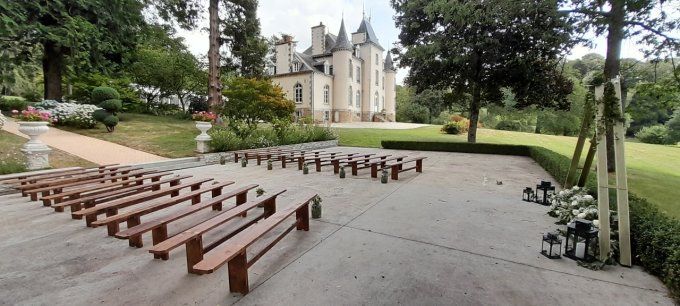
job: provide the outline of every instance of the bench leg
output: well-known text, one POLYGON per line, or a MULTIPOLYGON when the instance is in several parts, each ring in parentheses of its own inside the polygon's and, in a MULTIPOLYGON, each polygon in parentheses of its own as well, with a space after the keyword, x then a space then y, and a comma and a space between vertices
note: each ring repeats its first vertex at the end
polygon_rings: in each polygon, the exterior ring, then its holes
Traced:
MULTIPOLYGON (((201 196, 199 193, 198 195, 194 195, 191 199, 191 204, 194 205, 200 202, 201 198, 201 196)), ((195 191, 199 189, 200 189, 200 185, 194 185, 192 186, 191 187, 191 191, 195 191)))
MULTIPOLYGON (((114 236, 119 230, 119 223, 117 222, 109 222, 107 225, 107 231, 109 236, 114 236)), ((118 211, 118 209, 113 208, 115 209, 108 209, 106 212, 106 216, 109 217, 117 215, 118 211)), ((97 215, 95 214, 91 214, 95 216, 97 215)))
MULTIPOLYGON (((134 247, 140 248, 143 247, 143 243, 142 236, 140 235, 137 235, 129 237, 129 246, 134 247)), ((127 228, 131 228, 140 224, 141 224, 140 216, 133 216, 127 219, 127 228)))
POLYGON ((282 168, 286 168, 287 156, 286 158, 285 156, 281 158, 282 164, 282 168))
POLYGON ((316 172, 321 172, 321 159, 317 158, 315 161, 316 172))
POLYGON ((193 274, 197 274, 193 268, 193 266, 199 262, 203 259, 203 247, 202 238, 200 236, 190 240, 186 244, 186 254, 187 260, 188 272, 193 274))
MULTIPOLYGON (((247 192, 243 192, 245 193, 238 194, 236 197, 236 204, 237 206, 243 204, 247 202, 247 192)), ((247 216, 247 212, 245 212, 241 214, 242 217, 246 217, 247 216)))
POLYGON ((422 172, 422 160, 417 160, 416 163, 416 172, 422 172))
POLYGON ((339 166, 339 161, 334 161, 333 164, 334 174, 338 174, 339 172, 340 164, 339 166))
POLYGON ((298 170, 300 170, 300 172, 303 168, 303 166, 305 159, 306 158, 302 157, 298 159, 298 170))
POLYGON ((232 259, 228 262, 229 284, 230 288, 230 292, 240 293, 244 295, 249 292, 248 282, 247 261, 245 252, 238 255, 232 259))
POLYGON ((395 165, 391 167, 391 179, 394 180, 398 180, 398 177, 399 171, 401 167, 400 165, 395 165))
MULTIPOLYGON (((168 238, 167 230, 167 226, 168 225, 164 224, 152 230, 152 237, 153 245, 155 245, 164 241, 168 238)), ((157 259, 168 260, 169 258, 169 254, 165 253, 167 254, 154 254, 154 258, 157 259)))
MULTIPOLYGON (((170 182, 170 186, 172 187, 176 186, 180 184, 180 181, 178 180, 174 180, 170 182)), ((174 197, 179 195, 179 191, 174 191, 171 193, 171 197, 174 197)))
POLYGON ((271 200, 265 202, 264 205, 264 218, 266 218, 272 215, 276 212, 276 198, 272 198, 271 200))
POLYGON ((234 162, 237 163, 238 163, 239 157, 238 158, 238 153, 234 153, 234 162))
POLYGON ((377 174, 378 164, 376 163, 372 164, 371 165, 371 177, 373 178, 377 178, 377 174))
POLYGON ((309 231, 309 205, 308 203, 300 207, 296 212, 297 226, 297 230, 300 230, 309 231))
POLYGON ((358 164, 356 163, 352 163, 351 167, 352 175, 353 176, 357 176, 358 174, 358 164))
MULTIPOLYGON (((222 202, 219 202, 219 203, 212 205, 212 210, 215 211, 221 211, 223 207, 222 204, 222 202)), ((222 188, 215 190, 212 191, 212 198, 215 198, 221 195, 222 193, 222 188)), ((192 202, 192 204, 196 204, 194 203, 192 202)))

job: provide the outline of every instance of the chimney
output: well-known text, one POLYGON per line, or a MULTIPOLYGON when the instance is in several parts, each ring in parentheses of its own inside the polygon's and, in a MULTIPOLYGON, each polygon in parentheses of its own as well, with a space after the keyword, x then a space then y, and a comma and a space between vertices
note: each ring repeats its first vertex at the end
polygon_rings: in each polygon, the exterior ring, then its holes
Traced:
POLYGON ((312 35, 311 39, 312 43, 312 56, 323 54, 325 51, 326 28, 321 21, 320 24, 311 28, 312 32, 312 35))

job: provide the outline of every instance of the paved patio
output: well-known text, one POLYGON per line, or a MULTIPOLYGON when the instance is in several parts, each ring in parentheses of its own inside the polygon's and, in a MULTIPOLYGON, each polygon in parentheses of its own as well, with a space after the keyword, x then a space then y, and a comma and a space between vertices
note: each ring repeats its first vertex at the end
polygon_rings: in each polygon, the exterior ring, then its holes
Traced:
MULTIPOLYGON (((105 228, 89 229, 83 223, 15 195, 0 198, 0 304, 48 305, 117 304, 148 305, 218 304, 257 305, 355 305, 359 304, 456 305, 532 305, 575 304, 620 305, 674 305, 660 281, 638 268, 609 267, 604 271, 590 271, 567 259, 550 260, 539 254, 541 234, 556 228, 545 207, 520 201, 522 188, 550 176, 530 159, 522 157, 430 152, 399 152, 414 156, 427 156, 422 175, 411 171, 402 174, 400 181, 382 184, 362 170, 359 177, 337 178, 330 168, 305 175, 292 168, 267 171, 265 166, 216 165, 179 171, 201 177, 215 177, 217 181, 236 180, 234 187, 256 182, 269 191, 284 187, 289 190, 278 202, 281 209, 308 190, 317 191, 323 198, 323 218, 311 222, 309 232, 292 232, 249 269, 251 294, 245 296, 229 294, 226 266, 213 274, 199 276, 187 274, 183 248, 171 253, 169 262, 154 260, 147 250, 130 248, 125 241, 107 237, 105 228)), ((364 152, 377 150, 341 147, 341 151, 364 152)), ((287 226, 282 225, 266 237, 272 239, 287 226)), ((150 237, 144 236, 146 246, 150 245, 150 237)))

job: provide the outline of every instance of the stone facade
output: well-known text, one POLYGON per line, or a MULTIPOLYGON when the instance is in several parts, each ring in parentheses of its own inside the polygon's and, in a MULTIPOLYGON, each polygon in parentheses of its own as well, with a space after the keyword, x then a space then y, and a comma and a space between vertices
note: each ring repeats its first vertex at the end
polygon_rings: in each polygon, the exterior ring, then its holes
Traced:
POLYGON ((343 20, 337 36, 328 33, 325 25, 320 24, 311 28, 312 45, 303 52, 296 52, 297 42, 290 36, 284 35, 282 40, 276 44, 276 62, 268 67, 273 81, 282 87, 287 97, 295 102, 296 108, 295 117, 313 116, 314 122, 338 122, 375 121, 376 115, 389 121, 394 121, 396 109, 396 71, 389 52, 383 57, 385 50, 380 44, 369 20, 364 17, 357 31, 348 37, 343 20))

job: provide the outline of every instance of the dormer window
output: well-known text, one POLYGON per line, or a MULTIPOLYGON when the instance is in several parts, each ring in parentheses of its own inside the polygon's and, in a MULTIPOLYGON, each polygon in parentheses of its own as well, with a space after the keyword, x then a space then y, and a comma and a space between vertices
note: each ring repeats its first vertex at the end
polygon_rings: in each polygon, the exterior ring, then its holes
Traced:
POLYGON ((293 65, 293 71, 291 72, 298 72, 300 69, 300 63, 298 62, 294 62, 293 65))
POLYGON ((360 58, 360 47, 358 46, 356 46, 355 51, 355 56, 358 58, 360 58))

